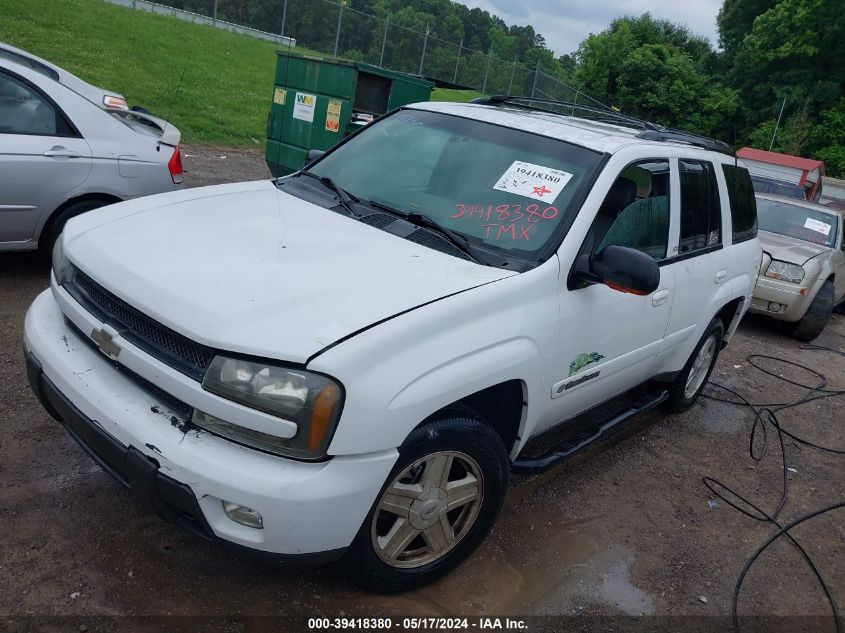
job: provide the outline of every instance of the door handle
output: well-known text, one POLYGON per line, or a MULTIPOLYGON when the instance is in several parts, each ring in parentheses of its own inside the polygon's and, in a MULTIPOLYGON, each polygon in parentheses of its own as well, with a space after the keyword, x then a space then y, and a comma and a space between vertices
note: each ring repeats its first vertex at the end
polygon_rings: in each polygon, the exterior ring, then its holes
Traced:
POLYGON ((727 271, 726 269, 722 269, 718 271, 717 271, 715 275, 714 282, 717 284, 721 283, 726 277, 727 275, 727 271))
POLYGON ((670 295, 669 291, 667 289, 663 289, 656 292, 652 295, 652 305, 656 307, 661 305, 665 303, 668 299, 670 295))
POLYGON ((50 150, 45 151, 42 155, 49 157, 79 158, 82 155, 79 152, 61 147, 55 147, 50 150))

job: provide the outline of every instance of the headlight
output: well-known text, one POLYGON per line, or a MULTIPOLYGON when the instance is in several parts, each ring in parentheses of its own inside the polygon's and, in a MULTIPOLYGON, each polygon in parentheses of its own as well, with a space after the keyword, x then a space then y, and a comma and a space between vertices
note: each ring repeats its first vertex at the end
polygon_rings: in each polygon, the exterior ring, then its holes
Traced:
POLYGON ((297 431, 293 438, 285 438, 245 428, 197 411, 193 420, 198 426, 238 442, 263 450, 304 459, 317 459, 324 457, 338 420, 342 402, 341 386, 326 376, 294 368, 288 368, 256 362, 216 356, 206 372, 201 386, 208 391, 242 404, 296 423, 297 431))
POLYGON ((789 263, 778 260, 772 260, 765 274, 766 277, 790 282, 798 284, 804 279, 805 273, 804 269, 799 265, 789 263))
POLYGON ((52 252, 52 269, 58 283, 61 284, 67 281, 64 276, 69 270, 63 251, 63 234, 60 234, 54 244, 52 252))

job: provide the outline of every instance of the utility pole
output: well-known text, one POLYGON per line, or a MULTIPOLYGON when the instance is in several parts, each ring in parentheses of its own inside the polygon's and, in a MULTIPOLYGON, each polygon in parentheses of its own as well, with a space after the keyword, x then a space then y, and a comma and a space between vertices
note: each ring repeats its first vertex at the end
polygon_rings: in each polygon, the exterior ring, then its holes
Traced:
POLYGON ((283 0, 283 11, 282 18, 281 31, 280 35, 284 37, 285 29, 286 17, 288 0, 283 0))
POLYGON ((776 125, 769 148, 769 151, 772 151, 776 136, 787 99, 785 96, 776 122, 776 125))
POLYGON ((387 36, 388 32, 389 20, 389 13, 385 21, 385 26, 380 58, 379 67, 384 67, 384 61, 383 63, 384 58, 387 36))
POLYGON ((430 31, 428 22, 427 24, 422 50, 421 58, 420 63, 418 75, 421 76, 423 75, 423 68, 425 56, 427 45, 427 41, 430 31))
POLYGON ((217 23, 218 7, 218 0, 214 0, 213 7, 213 24, 215 27, 217 23))
POLYGON ((484 79, 482 90, 481 89, 482 94, 486 94, 486 89, 491 59, 493 50, 491 45, 488 53, 484 79))
POLYGON ((338 21, 337 24, 336 37, 334 45, 334 49, 333 56, 337 57, 338 53, 339 40, 341 28, 343 12, 343 5, 341 2, 339 5, 338 21))
POLYGON ((460 42, 456 62, 453 78, 453 84, 456 84, 460 58, 462 50, 463 39, 460 40, 460 42))

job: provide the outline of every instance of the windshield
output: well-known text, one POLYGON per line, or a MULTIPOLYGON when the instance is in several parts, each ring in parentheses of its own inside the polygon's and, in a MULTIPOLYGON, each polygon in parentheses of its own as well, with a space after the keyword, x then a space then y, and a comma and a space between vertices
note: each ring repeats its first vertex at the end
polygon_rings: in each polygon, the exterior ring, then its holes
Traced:
POLYGON ((577 211, 573 202, 585 178, 600 162, 601 154, 566 142, 495 125, 427 111, 402 110, 375 123, 322 159, 310 171, 331 180, 364 203, 386 206, 403 213, 417 213, 466 238, 471 247, 535 261, 544 245, 559 241, 577 211))
POLYGON ((755 192, 762 193, 766 193, 802 199, 806 199, 804 191, 800 186, 789 183, 781 182, 757 176, 752 176, 752 183, 755 192))
POLYGON ((833 247, 835 243, 838 227, 837 216, 821 211, 783 202, 757 198, 757 204, 759 229, 798 239, 815 244, 833 247))

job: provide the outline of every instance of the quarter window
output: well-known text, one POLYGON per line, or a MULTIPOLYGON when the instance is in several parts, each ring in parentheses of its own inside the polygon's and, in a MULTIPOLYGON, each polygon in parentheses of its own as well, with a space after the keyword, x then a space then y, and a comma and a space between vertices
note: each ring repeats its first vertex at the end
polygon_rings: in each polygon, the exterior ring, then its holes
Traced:
POLYGON ((681 207, 679 253, 684 254, 721 244, 721 209, 715 172, 711 163, 699 161, 680 160, 681 207))
POLYGON ((736 243, 751 239, 756 236, 758 227, 756 202, 752 180, 747 169, 732 165, 723 164, 722 167, 726 182, 731 211, 732 223, 732 242, 736 243))
POLYGON ((55 136, 57 132, 57 120, 56 113, 52 105, 37 92, 22 82, 4 73, 0 73, 0 133, 6 133, 49 136, 55 136))

